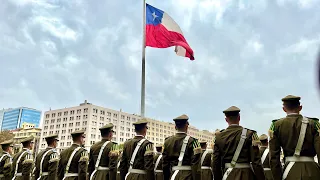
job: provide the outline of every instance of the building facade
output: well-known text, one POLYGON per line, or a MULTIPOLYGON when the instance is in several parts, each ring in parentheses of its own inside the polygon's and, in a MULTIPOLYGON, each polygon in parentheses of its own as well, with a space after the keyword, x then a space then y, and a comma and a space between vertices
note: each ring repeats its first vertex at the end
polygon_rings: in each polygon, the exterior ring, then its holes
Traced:
POLYGON ((21 140, 28 137, 33 136, 34 138, 33 150, 34 154, 37 154, 39 151, 39 142, 41 134, 41 129, 35 127, 35 124, 28 123, 24 122, 23 124, 22 122, 21 128, 16 129, 11 131, 14 135, 14 151, 15 153, 19 152, 22 148, 21 140))
POLYGON ((23 123, 30 123, 35 125, 35 127, 39 127, 39 125, 41 117, 41 111, 29 108, 23 107, 19 107, 21 108, 10 109, 6 110, 3 115, 3 119, 2 123, 1 130, 11 130, 19 128, 21 128, 23 123))
POLYGON ((0 130, 1 130, 3 118, 4 117, 4 113, 9 109, 4 109, 0 110, 0 130))
MULTIPOLYGON (((44 137, 53 134, 59 134, 59 148, 62 149, 69 147, 72 143, 72 139, 70 133, 76 130, 84 129, 86 132, 85 147, 88 148, 96 142, 100 141, 101 139, 99 128, 108 123, 113 123, 115 132, 112 140, 122 144, 127 140, 135 136, 134 126, 131 124, 142 118, 138 115, 110 109, 94 105, 85 101, 85 102, 75 107, 53 110, 48 111, 44 113, 40 143, 40 149, 46 148, 46 142, 44 137)), ((146 138, 155 143, 156 144, 163 144, 166 137, 170 136, 175 134, 175 127, 173 123, 165 122, 152 119, 149 119, 149 127, 146 138)), ((190 126, 189 134, 200 140, 202 140, 212 143, 214 134, 207 131, 200 131, 194 127, 190 126)))

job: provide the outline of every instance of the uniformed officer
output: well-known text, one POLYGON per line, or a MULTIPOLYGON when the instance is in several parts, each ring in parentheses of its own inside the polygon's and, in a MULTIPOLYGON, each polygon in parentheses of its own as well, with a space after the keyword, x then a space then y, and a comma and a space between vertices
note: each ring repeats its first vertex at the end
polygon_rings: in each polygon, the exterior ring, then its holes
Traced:
POLYGON ((59 159, 59 157, 56 149, 59 141, 57 133, 53 135, 50 135, 46 137, 45 137, 48 147, 44 150, 39 153, 36 158, 35 169, 34 176, 35 174, 35 180, 56 180, 57 178, 57 171, 59 159))
POLYGON ((113 132, 113 127, 114 127, 112 123, 109 123, 99 129, 101 134, 102 140, 94 144, 90 149, 89 164, 88 168, 90 180, 96 179, 97 180, 115 180, 116 178, 117 166, 117 161, 119 154, 118 146, 117 143, 113 142, 112 141, 114 130, 113 132))
POLYGON ((20 152, 14 155, 13 160, 13 165, 12 163, 13 169, 13 179, 11 180, 26 180, 30 179, 32 170, 34 165, 34 163, 31 150, 32 150, 34 142, 33 144, 34 136, 33 138, 33 135, 22 140, 21 141, 23 148, 20 152))
POLYGON ((162 161, 162 149, 163 149, 162 145, 157 145, 156 147, 156 151, 157 151, 154 156, 154 162, 155 166, 154 170, 155 174, 155 180, 163 180, 163 176, 162 163, 163 159, 162 161))
POLYGON ((273 180, 272 172, 270 167, 269 158, 269 151, 268 140, 268 136, 266 134, 262 134, 259 138, 260 139, 261 145, 259 149, 261 158, 261 161, 264 168, 264 172, 265 174, 266 180, 273 180))
POLYGON ((154 153, 153 144, 145 138, 147 131, 148 127, 147 125, 148 121, 146 119, 142 119, 132 124, 136 127, 135 128, 136 136, 132 139, 128 140, 124 143, 123 152, 120 165, 120 172, 121 180, 127 179, 128 180, 154 180, 154 172, 153 155, 154 153))
POLYGON ((261 162, 258 145, 260 144, 259 139, 255 131, 245 128, 239 125, 240 119, 240 108, 233 106, 222 112, 225 114, 226 118, 225 118, 228 124, 228 128, 216 135, 213 156, 213 171, 215 180, 227 180, 246 180, 250 179, 263 180, 265 179, 263 168, 261 162))
POLYGON ((278 120, 273 121, 269 131, 270 141, 269 140, 270 156, 270 164, 274 179, 279 180, 283 179, 290 180, 318 180, 320 176, 320 169, 318 165, 314 160, 314 156, 316 155, 320 156, 320 142, 319 129, 320 127, 319 120, 315 118, 309 118, 305 117, 300 114, 302 107, 300 104, 300 97, 291 95, 288 95, 282 99, 283 103, 283 110, 286 112, 287 116, 278 120), (282 173, 280 158, 281 146, 284 154, 285 166, 284 170, 282 173))
POLYGON ((172 173, 171 180, 197 180, 201 179, 200 158, 201 152, 201 148, 199 142, 194 138, 188 135, 187 134, 189 123, 189 117, 186 115, 182 115, 178 117, 173 119, 175 123, 175 127, 178 132, 176 134, 165 139, 163 155, 163 166, 164 180, 169 180, 172 173))
POLYGON ((1 143, 2 154, 0 156, 0 180, 11 180, 12 178, 12 156, 13 140, 8 140, 1 143))
POLYGON ((89 159, 87 150, 81 146, 84 144, 85 134, 84 136, 85 130, 79 130, 72 133, 71 134, 73 142, 73 143, 70 147, 62 151, 60 155, 60 159, 58 169, 58 179, 61 180, 86 180, 87 176, 88 162, 89 159))
POLYGON ((201 141, 200 144, 202 150, 201 157, 201 162, 200 160, 201 168, 201 180, 211 180, 213 179, 213 175, 211 165, 212 156, 213 152, 212 149, 207 149, 207 142, 205 141, 201 141))

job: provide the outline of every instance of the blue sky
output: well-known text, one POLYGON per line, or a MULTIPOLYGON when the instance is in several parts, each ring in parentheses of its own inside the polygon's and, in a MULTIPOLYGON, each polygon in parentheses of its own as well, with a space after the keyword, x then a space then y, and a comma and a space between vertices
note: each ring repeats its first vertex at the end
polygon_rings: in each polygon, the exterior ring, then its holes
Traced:
MULTIPOLYGON (((215 130, 227 127, 222 111, 232 105, 238 106, 241 110, 241 123, 246 127, 257 130, 259 134, 267 133, 271 120, 285 116, 282 110, 281 98, 288 94, 301 95, 304 108, 302 113, 307 116, 319 117, 319 98, 316 86, 316 56, 320 39, 320 25, 319 0, 280 0, 276 1, 258 0, 170 0, 164 1, 146 0, 152 5, 167 12, 180 26, 195 54, 195 62, 175 55, 174 48, 162 49, 146 48, 147 73, 146 86, 146 116, 165 121, 172 121, 172 118, 184 113, 189 115, 191 124, 201 129, 215 130)), ((136 0, 99 1, 89 0, 48 1, 32 0, 5 0, 0 7, 0 57, 1 61, 0 108, 23 106, 33 107, 46 111, 50 108, 54 109, 77 105, 86 99, 94 104, 131 113, 140 113, 141 53, 142 31, 142 4, 136 0)))

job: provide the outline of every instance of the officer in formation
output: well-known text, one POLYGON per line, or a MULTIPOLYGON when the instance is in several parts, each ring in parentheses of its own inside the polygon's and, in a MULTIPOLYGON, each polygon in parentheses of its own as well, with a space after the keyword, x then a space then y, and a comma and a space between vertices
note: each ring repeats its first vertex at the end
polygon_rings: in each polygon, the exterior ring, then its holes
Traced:
POLYGON ((213 178, 212 170, 211 165, 212 156, 213 152, 212 149, 207 149, 207 142, 203 141, 204 142, 200 142, 201 149, 202 149, 200 165, 201 167, 201 180, 212 180, 213 178))
POLYGON ((283 118, 273 121, 269 131, 270 141, 269 140, 270 158, 270 164, 274 180, 313 180, 319 180, 320 176, 320 169, 318 164, 314 160, 314 156, 320 157, 320 138, 319 134, 320 128, 319 120, 315 118, 309 118, 301 115, 300 112, 302 109, 300 102, 301 97, 289 95, 282 99, 283 103, 283 109, 287 116, 283 118), (283 149, 285 165, 283 170, 282 168, 280 160, 281 147, 283 149))
POLYGON ((57 136, 59 135, 56 134, 45 137, 45 139, 47 143, 47 148, 39 153, 36 158, 34 175, 35 179, 36 180, 56 180, 57 178, 57 171, 59 159, 59 156, 56 149, 59 141, 57 136))
POLYGON ((0 155, 0 180, 11 180, 12 178, 12 156, 13 140, 9 140, 1 143, 1 148, 2 152, 0 155))
POLYGON ((84 130, 80 130, 72 133, 71 134, 73 142, 73 144, 68 148, 62 151, 60 155, 60 159, 58 169, 58 179, 61 180, 85 180, 87 179, 88 159, 89 161, 88 153, 86 149, 82 147, 84 143, 85 136, 84 135, 85 131, 84 130))
POLYGON ((145 138, 148 128, 147 123, 149 122, 145 119, 141 119, 133 124, 135 128, 136 136, 132 139, 128 140, 124 143, 123 152, 119 168, 120 172, 121 180, 154 180, 154 168, 153 157, 154 153, 153 144, 145 138))
POLYGON ((272 172, 270 167, 269 158, 269 151, 268 140, 268 136, 266 134, 262 134, 259 138, 261 143, 260 148, 259 147, 260 151, 261 161, 263 166, 266 179, 267 180, 273 180, 272 172))
POLYGON ((156 145, 156 151, 157 151, 154 156, 154 162, 155 166, 154 170, 155 174, 155 180, 163 180, 163 176, 162 163, 163 159, 162 161, 162 149, 163 149, 162 145, 158 145, 157 147, 156 145))
POLYGON ((261 180, 265 180, 265 176, 261 162, 258 145, 260 144, 259 138, 254 130, 247 129, 239 125, 240 119, 240 108, 233 106, 222 112, 225 114, 226 120, 228 124, 228 128, 216 135, 214 147, 212 168, 215 180, 247 180, 252 179, 261 180))
POLYGON ((188 124, 189 117, 186 115, 182 115, 172 120, 174 120, 177 133, 174 135, 166 138, 164 144, 164 149, 162 154, 163 156, 163 170, 164 180, 197 180, 201 179, 201 169, 200 165, 201 153, 201 148, 199 142, 194 138, 188 135, 187 134, 189 123, 188 124))
POLYGON ((113 130, 114 125, 110 123, 104 126, 99 129, 101 134, 102 139, 101 141, 94 144, 90 149, 90 156, 88 169, 89 173, 90 180, 115 180, 116 178, 117 170, 117 164, 119 153, 118 147, 117 143, 113 142, 112 141, 114 131, 113 130))
POLYGON ((34 166, 34 162, 31 151, 33 147, 33 142, 34 138, 35 137, 31 136, 20 141, 22 142, 23 147, 22 151, 14 155, 13 160, 12 166, 13 168, 13 176, 12 180, 29 180, 31 176, 33 167, 34 166))

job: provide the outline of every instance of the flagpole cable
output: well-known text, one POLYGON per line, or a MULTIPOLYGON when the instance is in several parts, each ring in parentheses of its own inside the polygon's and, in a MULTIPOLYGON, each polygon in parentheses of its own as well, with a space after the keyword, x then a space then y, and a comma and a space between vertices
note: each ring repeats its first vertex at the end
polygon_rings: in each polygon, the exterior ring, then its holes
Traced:
POLYGON ((143 30, 142 47, 142 68, 141 91, 141 117, 145 117, 145 55, 146 37, 146 0, 142 0, 143 2, 143 30))

